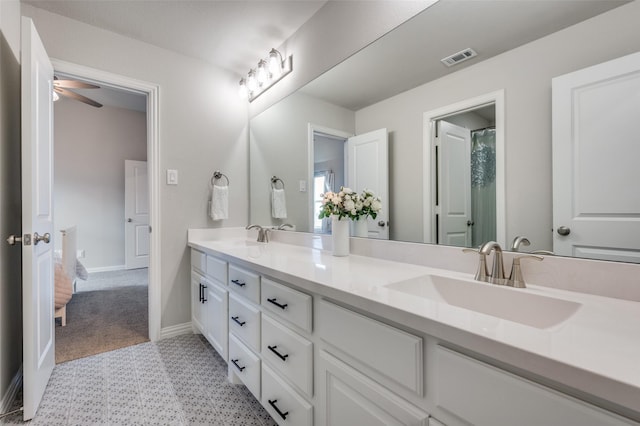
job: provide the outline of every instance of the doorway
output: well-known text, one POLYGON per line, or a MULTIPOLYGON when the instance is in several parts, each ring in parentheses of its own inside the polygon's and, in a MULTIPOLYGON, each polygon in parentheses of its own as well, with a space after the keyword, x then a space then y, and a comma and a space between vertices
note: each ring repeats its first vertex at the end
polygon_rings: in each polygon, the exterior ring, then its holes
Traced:
MULTIPOLYGON (((129 272, 125 268, 125 252, 124 237, 120 248, 122 261, 112 261, 102 265, 89 262, 88 256, 95 253, 83 252, 83 247, 78 246, 80 257, 84 253, 88 264, 89 276, 93 275, 94 281, 79 282, 80 289, 84 283, 86 289, 92 292, 105 287, 127 287, 130 291, 136 286, 140 287, 144 281, 145 295, 135 310, 137 315, 145 318, 144 330, 133 331, 137 336, 144 335, 145 340, 157 340, 160 335, 160 296, 159 246, 158 236, 152 233, 157 224, 159 209, 158 191, 159 183, 156 176, 158 168, 158 86, 117 75, 61 61, 52 61, 57 74, 68 76, 108 88, 130 97, 142 98, 142 109, 138 108, 137 127, 142 126, 144 131, 139 149, 134 155, 128 155, 126 159, 137 160, 144 160, 148 168, 148 178, 144 177, 147 182, 148 196, 146 200, 148 215, 147 251, 148 269, 134 269, 129 272)), ((123 204, 118 225, 114 223, 112 235, 116 232, 124 236, 126 224, 123 204)), ((118 180, 124 181, 125 158, 123 158, 118 168, 118 180)), ((88 164, 78 163, 75 167, 95 168, 102 159, 98 158, 88 164)), ((124 204, 124 182, 122 182, 121 199, 124 204)), ((122 300, 133 299, 121 293, 122 300)), ((96 236, 89 232, 85 236, 90 239, 96 236)), ((90 179, 83 183, 90 186, 90 179)), ((97 223, 100 217, 92 217, 97 223)), ((95 192, 100 192, 95 183, 95 192)))
POLYGON ((465 247, 477 246, 492 239, 504 245, 506 237, 504 186, 504 91, 498 91, 424 113, 424 137, 423 141, 425 171, 423 179, 424 242, 465 247))

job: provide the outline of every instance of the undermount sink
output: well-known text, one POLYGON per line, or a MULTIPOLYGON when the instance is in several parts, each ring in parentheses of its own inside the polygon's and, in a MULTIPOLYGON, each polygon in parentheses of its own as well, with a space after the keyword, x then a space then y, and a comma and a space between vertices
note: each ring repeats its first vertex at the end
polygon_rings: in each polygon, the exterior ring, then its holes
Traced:
POLYGON ((581 307, 580 303, 531 293, 524 289, 515 289, 471 280, 467 280, 437 275, 426 275, 420 277, 387 285, 386 288, 419 297, 429 299, 503 319, 542 329, 548 328, 561 323, 572 316, 581 307))

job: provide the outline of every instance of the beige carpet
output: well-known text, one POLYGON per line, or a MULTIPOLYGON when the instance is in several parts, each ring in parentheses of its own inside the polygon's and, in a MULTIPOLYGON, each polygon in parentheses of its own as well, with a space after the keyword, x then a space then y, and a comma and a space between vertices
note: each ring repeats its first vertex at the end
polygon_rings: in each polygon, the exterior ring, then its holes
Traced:
POLYGON ((148 341, 148 292, 146 286, 128 286, 114 289, 95 291, 77 292, 67 306, 67 324, 64 328, 56 324, 56 364, 148 341))

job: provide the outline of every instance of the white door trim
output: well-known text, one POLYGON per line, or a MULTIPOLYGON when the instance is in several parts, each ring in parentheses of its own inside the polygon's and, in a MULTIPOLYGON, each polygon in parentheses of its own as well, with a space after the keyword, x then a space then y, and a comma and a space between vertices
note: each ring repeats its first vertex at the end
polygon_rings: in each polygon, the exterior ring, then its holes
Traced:
POLYGON ((301 230, 312 233, 314 232, 313 224, 315 219, 313 206, 314 200, 313 188, 314 176, 314 133, 317 132, 338 137, 343 137, 345 140, 355 135, 354 134, 341 130, 339 130, 311 123, 308 123, 308 144, 307 148, 308 152, 308 205, 310 210, 308 215, 309 219, 309 226, 307 230, 301 230))
POLYGON ((161 336, 161 282, 160 205, 160 156, 159 133, 159 84, 148 82, 60 60, 51 58, 54 70, 68 74, 76 75, 86 79, 118 87, 126 90, 142 92, 147 95, 147 159, 149 174, 149 192, 150 214, 149 222, 152 231, 150 235, 149 281, 148 291, 149 319, 149 337, 151 341, 159 340, 161 336))
POLYGON ((475 109, 480 106, 493 103, 495 105, 496 121, 495 125, 496 131, 496 240, 502 247, 506 247, 506 218, 505 157, 505 132, 504 89, 464 100, 450 105, 423 113, 423 238, 423 242, 432 244, 435 240, 434 217, 432 205, 435 205, 435 181, 431 165, 433 161, 433 147, 435 143, 435 122, 440 119, 467 110, 475 109))

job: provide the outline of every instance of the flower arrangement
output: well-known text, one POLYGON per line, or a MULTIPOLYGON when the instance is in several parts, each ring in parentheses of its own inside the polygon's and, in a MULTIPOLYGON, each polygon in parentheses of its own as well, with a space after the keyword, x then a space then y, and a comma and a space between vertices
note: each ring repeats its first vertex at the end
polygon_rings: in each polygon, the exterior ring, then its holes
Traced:
POLYGON ((365 218, 369 216, 375 219, 382 206, 380 199, 370 190, 363 190, 361 195, 346 187, 341 187, 340 191, 336 193, 331 191, 321 194, 322 200, 322 205, 320 210, 319 219, 326 218, 334 215, 341 219, 346 217, 352 220, 358 220, 362 217, 365 218))

